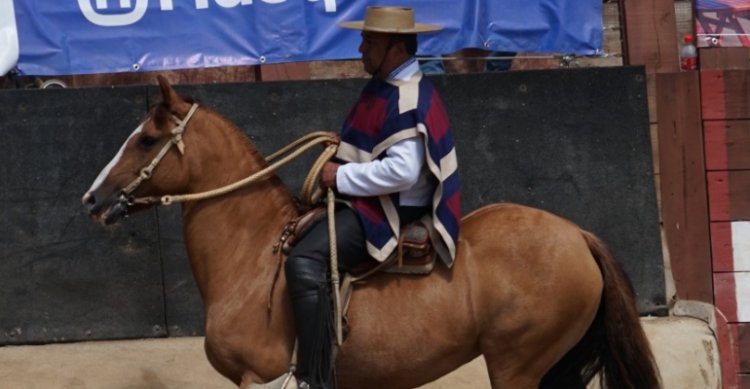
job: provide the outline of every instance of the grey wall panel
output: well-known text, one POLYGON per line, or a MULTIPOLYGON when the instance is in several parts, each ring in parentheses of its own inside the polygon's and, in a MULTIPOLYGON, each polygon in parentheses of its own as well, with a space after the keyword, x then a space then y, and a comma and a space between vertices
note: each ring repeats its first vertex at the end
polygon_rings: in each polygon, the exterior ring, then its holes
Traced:
MULTIPOLYGON (((202 334, 203 312, 185 253, 178 205, 134 215, 114 228, 103 229, 87 221, 78 198, 141 119, 148 104, 159 98, 157 88, 118 88, 46 91, 0 91, 3 130, 0 134, 0 167, 3 179, 0 225, 3 271, 0 275, 0 345, 68 340, 193 335, 202 334)), ((464 213, 490 202, 509 201, 543 208, 568 218, 605 239, 623 264, 635 284, 641 313, 665 313, 664 278, 652 169, 644 71, 638 67, 453 75, 433 78, 448 108, 455 133, 463 185, 464 213)), ((193 97, 230 118, 267 155, 312 130, 338 130, 366 79, 179 86, 177 92, 193 97)), ((296 196, 315 152, 281 170, 279 174, 296 196)))
POLYGON ((79 198, 138 123, 145 110, 144 92, 138 89, 95 89, 88 90, 4 91, 0 96, 2 127, 0 134, 0 163, 3 167, 0 194, 0 249, 2 253, 0 276, 0 344, 16 344, 112 338, 138 338, 164 335, 164 302, 162 290, 160 259, 155 249, 158 231, 154 212, 145 213, 113 228, 101 228, 88 221, 79 198))
POLYGON ((462 178, 464 210, 469 210, 490 202, 504 201, 520 203, 548 210, 571 220, 603 238, 623 265, 636 286, 640 312, 665 312, 664 275, 649 129, 645 74, 640 67, 603 68, 485 74, 480 77, 446 77, 436 80, 452 117, 462 178))

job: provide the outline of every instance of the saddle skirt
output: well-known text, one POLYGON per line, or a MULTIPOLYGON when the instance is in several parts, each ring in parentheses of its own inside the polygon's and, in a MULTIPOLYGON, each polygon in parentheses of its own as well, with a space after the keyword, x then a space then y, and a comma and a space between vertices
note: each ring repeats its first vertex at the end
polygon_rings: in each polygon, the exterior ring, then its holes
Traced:
MULTIPOLYGON (((437 256, 432 241, 432 237, 437 235, 435 231, 430 231, 431 217, 428 215, 419 220, 402 227, 399 236, 398 247, 386 260, 381 263, 374 260, 365 261, 351 272, 355 278, 360 279, 381 271, 400 274, 425 275, 431 273, 436 261, 437 256)), ((280 246, 284 254, 288 255, 299 240, 317 223, 327 217, 326 207, 319 207, 312 209, 300 216, 287 223, 277 246, 280 246)))
MULTIPOLYGON (((339 288, 341 308, 340 318, 335 321, 343 324, 342 332, 345 339, 349 328, 347 314, 354 284, 380 272, 414 275, 426 275, 431 273, 435 265, 438 254, 433 243, 434 239, 440 239, 438 233, 434 229, 430 214, 425 216, 419 220, 401 227, 397 248, 384 262, 378 262, 372 258, 343 276, 343 281, 339 288)), ((282 262, 281 254, 288 255, 299 240, 317 223, 327 217, 327 210, 324 206, 312 209, 300 216, 287 223, 278 242, 274 248, 279 260, 273 284, 269 296, 269 308, 273 290, 282 262)))

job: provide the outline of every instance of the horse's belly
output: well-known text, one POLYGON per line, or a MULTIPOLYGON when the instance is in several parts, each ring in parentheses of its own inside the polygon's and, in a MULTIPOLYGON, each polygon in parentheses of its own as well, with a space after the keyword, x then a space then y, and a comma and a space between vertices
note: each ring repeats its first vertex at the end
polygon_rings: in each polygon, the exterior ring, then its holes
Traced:
POLYGON ((430 276, 397 276, 387 275, 354 291, 349 314, 350 332, 338 358, 338 373, 344 388, 408 388, 421 385, 448 373, 479 355, 477 343, 477 326, 470 311, 469 296, 463 267, 454 267, 451 272, 441 265, 430 276))

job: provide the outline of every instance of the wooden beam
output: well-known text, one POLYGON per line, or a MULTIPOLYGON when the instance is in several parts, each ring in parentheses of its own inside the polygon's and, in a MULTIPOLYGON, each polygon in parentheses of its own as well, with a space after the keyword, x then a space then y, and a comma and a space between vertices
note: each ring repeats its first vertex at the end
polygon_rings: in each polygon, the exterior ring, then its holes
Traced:
POLYGON ((740 170, 736 171, 715 171, 707 173, 709 196, 709 201, 710 217, 711 221, 735 221, 750 220, 750 170, 740 170))
POLYGON ((738 325, 738 341, 740 348, 740 369, 741 373, 750 373, 750 323, 742 323, 738 325))
POLYGON ((656 82, 658 118, 660 171, 663 225, 670 256, 676 291, 679 298, 713 303, 712 272, 706 187, 702 126, 700 110, 699 78, 697 72, 657 73, 656 82))
POLYGON ((259 71, 255 74, 258 76, 259 81, 272 81, 295 80, 309 80, 311 77, 310 67, 308 63, 304 62, 299 62, 295 63, 286 63, 265 65, 261 65, 258 67, 259 71))
POLYGON ((729 70, 750 69, 750 48, 746 47, 728 47, 726 48, 703 48, 699 49, 699 65, 702 70, 729 70))
POLYGON ((750 170, 750 120, 722 120, 718 121, 704 121, 704 132, 706 159, 706 166, 707 170, 739 170, 743 169, 750 170))
POLYGON ((624 62, 631 65, 645 65, 648 73, 677 72, 679 68, 678 39, 677 41, 675 9, 673 1, 647 0, 622 0, 622 25, 625 31, 623 48, 624 62))
POLYGON ((746 70, 710 70, 701 72, 702 106, 704 120, 750 119, 750 93, 748 93, 750 86, 750 71, 746 70))

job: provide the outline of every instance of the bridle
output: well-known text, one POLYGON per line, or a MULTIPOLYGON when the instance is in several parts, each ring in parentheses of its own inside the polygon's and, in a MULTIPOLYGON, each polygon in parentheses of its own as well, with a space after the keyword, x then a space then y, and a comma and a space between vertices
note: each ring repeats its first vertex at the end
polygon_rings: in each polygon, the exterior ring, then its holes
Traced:
MULTIPOLYGON (((133 193, 143 182, 151 178, 153 171, 174 144, 183 156, 185 151, 183 135, 188 123, 198 108, 198 104, 194 103, 183 120, 172 115, 173 120, 178 124, 170 132, 172 136, 150 163, 143 168, 137 177, 121 190, 117 203, 112 208, 127 215, 128 207, 137 204, 158 204, 167 205, 177 202, 203 199, 218 196, 232 191, 253 182, 266 178, 282 166, 317 144, 325 144, 325 148, 311 168, 303 184, 300 197, 301 205, 308 208, 318 202, 322 193, 317 186, 318 178, 324 164, 336 154, 339 142, 338 136, 334 133, 318 131, 308 134, 270 155, 265 159, 269 162, 284 154, 281 159, 237 182, 212 190, 193 194, 173 195, 166 195, 159 197, 146 197, 134 198, 133 193)), ((334 293, 334 306, 336 313, 335 332, 338 345, 343 343, 341 298, 339 294, 339 276, 334 214, 335 210, 335 198, 333 190, 329 188, 327 192, 327 201, 329 240, 331 255, 331 280, 334 293)), ((270 301, 279 271, 281 250, 277 254, 277 268, 269 295, 269 309, 270 301)))
POLYGON ((185 152, 183 136, 189 121, 198 108, 198 104, 194 103, 183 120, 172 115, 173 119, 178 125, 170 131, 173 136, 162 148, 149 164, 142 168, 138 176, 124 188, 121 191, 115 207, 126 214, 128 207, 138 204, 147 205, 152 204, 169 205, 177 202, 194 201, 219 196, 233 191, 248 184, 261 180, 271 175, 282 166, 316 145, 324 143, 326 147, 313 165, 304 182, 301 191, 300 200, 303 206, 308 206, 317 203, 321 193, 317 185, 317 178, 324 164, 336 153, 339 141, 335 133, 319 131, 308 134, 270 155, 265 159, 269 163, 283 155, 284 157, 264 168, 237 182, 215 189, 193 194, 167 195, 160 196, 134 197, 133 193, 143 182, 151 178, 153 171, 174 144, 183 156, 185 152))
POLYGON ((121 190, 118 202, 118 206, 126 208, 138 203, 145 204, 149 204, 153 202, 144 200, 148 198, 139 199, 132 196, 133 192, 145 181, 151 178, 153 171, 161 161, 172 146, 175 145, 181 154, 184 155, 185 149, 183 138, 183 134, 189 121, 200 106, 194 102, 183 120, 173 115, 172 116, 173 120, 178 124, 169 132, 172 134, 171 138, 161 149, 158 154, 154 157, 150 163, 141 169, 139 175, 125 187, 121 190))

